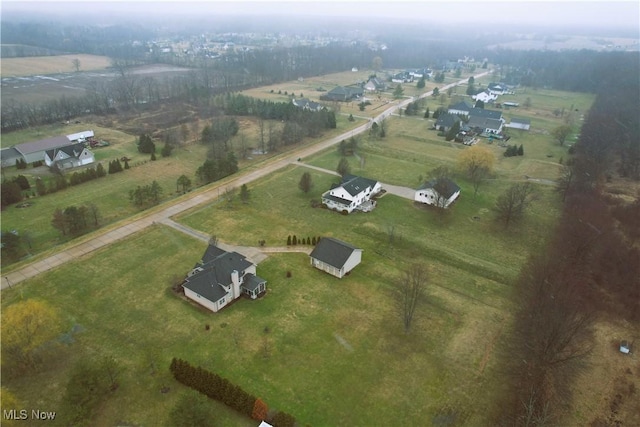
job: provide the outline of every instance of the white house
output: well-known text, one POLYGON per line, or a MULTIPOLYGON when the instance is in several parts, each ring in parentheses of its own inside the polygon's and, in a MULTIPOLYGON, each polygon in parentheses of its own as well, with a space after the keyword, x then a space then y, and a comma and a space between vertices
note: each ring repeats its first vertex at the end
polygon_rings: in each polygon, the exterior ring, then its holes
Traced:
POLYGON ((293 100, 292 98, 292 103, 297 107, 304 110, 317 111, 321 111, 324 107, 322 104, 312 101, 306 98, 302 98, 298 99, 294 98, 293 100))
POLYGON ((364 89, 368 92, 374 92, 381 91, 386 89, 386 83, 376 77, 371 77, 364 86, 364 89))
POLYGON ((218 311, 231 302, 244 294, 254 299, 266 291, 266 281, 256 275, 256 265, 246 259, 246 257, 236 252, 227 252, 214 245, 209 245, 205 252, 201 261, 190 272, 182 285, 186 297, 214 312, 218 311))
POLYGON ((81 143, 76 143, 65 146, 45 151, 44 160, 47 166, 57 165, 58 169, 67 169, 75 167, 87 165, 96 161, 93 153, 81 143))
POLYGON ((471 116, 465 126, 470 129, 474 129, 478 130, 481 134, 488 135, 494 134, 492 135, 500 134, 502 130, 504 124, 502 120, 477 116, 471 116))
POLYGON ((496 95, 496 99, 498 95, 503 95, 507 93, 508 93, 508 88, 506 85, 498 83, 490 83, 487 88, 487 92, 492 95, 496 95))
POLYGON ((472 96, 473 99, 477 101, 481 101, 484 103, 488 103, 497 100, 498 96, 496 94, 486 91, 484 91, 472 96))
POLYGON ((320 240, 310 255, 310 262, 312 266, 335 276, 341 278, 348 274, 356 266, 361 262, 362 250, 338 239, 325 237, 320 240))
POLYGON ((346 175, 342 180, 342 184, 331 189, 322 195, 322 202, 327 208, 339 211, 345 211, 349 213, 356 209, 366 212, 372 210, 375 206, 375 200, 370 200, 382 190, 381 184, 377 181, 361 177, 350 175, 346 175))
POLYGON ((466 102, 465 101, 461 101, 456 104, 450 105, 447 110, 447 113, 451 114, 456 115, 468 116, 470 111, 473 107, 466 102))
POLYGON ((415 191, 414 201, 447 209, 460 195, 460 187, 451 180, 445 178, 441 178, 438 180, 432 180, 425 183, 415 191), (436 189, 437 188, 442 193, 439 193, 436 189))

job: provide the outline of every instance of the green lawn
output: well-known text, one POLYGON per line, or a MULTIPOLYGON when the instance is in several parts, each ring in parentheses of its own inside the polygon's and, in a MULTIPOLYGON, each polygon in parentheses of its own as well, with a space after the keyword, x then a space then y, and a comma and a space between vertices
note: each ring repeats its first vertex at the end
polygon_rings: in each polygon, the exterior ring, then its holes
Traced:
MULTIPOLYGON (((60 311, 68 328, 79 324, 84 331, 75 335, 76 343, 50 350, 43 370, 16 378, 4 371, 3 383, 25 407, 59 408, 70 367, 83 356, 112 355, 124 366, 120 387, 101 408, 93 425, 162 425, 185 389, 170 378, 168 368, 171 357, 180 357, 222 375, 265 400, 270 407, 291 413, 304 425, 426 425, 442 409, 453 406, 466 425, 488 425, 486 409, 501 386, 492 347, 510 322, 510 287, 530 253, 543 244, 552 230, 561 207, 552 186, 536 185, 536 198, 522 223, 507 230, 493 220, 491 210, 497 197, 509 185, 526 175, 536 178, 555 179, 559 158, 567 153, 542 132, 513 133, 511 142, 524 145, 525 157, 505 158, 497 144, 488 145, 496 155, 496 176, 483 184, 474 199, 472 186, 462 177, 455 177, 463 194, 445 215, 387 193, 371 213, 343 215, 310 205, 339 178, 294 164, 249 185, 251 196, 248 204, 219 202, 200 207, 173 219, 230 243, 254 246, 263 239, 267 246, 284 246, 288 237, 334 236, 363 248, 363 263, 342 281, 312 268, 304 254, 272 254, 258 266, 258 274, 268 280, 268 293, 258 301, 242 300, 213 315, 173 296, 168 289, 171 276, 184 276, 206 248, 201 242, 159 224, 143 232, 2 292, 2 309, 24 298, 43 298, 60 311), (422 262, 429 270, 428 299, 419 311, 410 334, 405 335, 391 293, 404 268, 411 262, 422 262), (309 171, 315 186, 308 195, 297 189, 301 174, 309 171), (159 391, 169 385, 169 394, 159 391)), ((413 117, 390 118, 388 138, 376 141, 363 138, 358 152, 365 164, 350 156, 352 172, 392 184, 415 188, 433 166, 452 165, 464 146, 447 142, 429 129, 429 121, 413 117)), ((122 208, 121 217, 131 215, 128 201, 122 202, 122 188, 155 176, 171 191, 178 171, 198 164, 201 153, 193 149, 89 184, 82 193, 69 190, 62 206, 101 199, 106 213, 122 208)), ((34 234, 51 219, 20 218, 12 207, 3 213, 3 227, 27 223, 34 234)), ((221 426, 248 426, 256 424, 220 406, 215 420, 221 426)), ((340 157, 333 148, 304 161, 334 171, 340 157)), ((51 196, 33 199, 44 211, 57 207, 51 196)), ((540 126, 551 127, 556 117, 540 117, 540 126)))

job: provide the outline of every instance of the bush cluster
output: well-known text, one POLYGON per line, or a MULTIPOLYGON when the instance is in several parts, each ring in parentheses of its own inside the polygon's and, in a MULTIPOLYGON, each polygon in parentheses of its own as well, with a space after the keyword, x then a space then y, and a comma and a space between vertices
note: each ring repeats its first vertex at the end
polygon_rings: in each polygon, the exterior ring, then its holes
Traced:
POLYGON ((518 146, 514 144, 515 145, 509 145, 503 155, 506 157, 519 156, 523 156, 524 152, 522 144, 518 147, 518 146))
MULTIPOLYGON (((264 420, 267 415, 267 405, 260 399, 255 397, 236 385, 214 373, 208 371, 200 367, 194 367, 188 362, 181 359, 173 358, 170 366, 170 370, 175 379, 179 382, 205 395, 210 398, 221 402, 248 417, 264 420)), ((268 421, 275 427, 293 427, 295 424, 295 418, 287 413, 282 412, 278 412, 268 421)))
POLYGON ((312 238, 309 237, 297 239, 299 238, 295 235, 291 236, 290 234, 287 239, 287 246, 304 245, 310 245, 314 246, 320 241, 320 237, 313 236, 312 238))

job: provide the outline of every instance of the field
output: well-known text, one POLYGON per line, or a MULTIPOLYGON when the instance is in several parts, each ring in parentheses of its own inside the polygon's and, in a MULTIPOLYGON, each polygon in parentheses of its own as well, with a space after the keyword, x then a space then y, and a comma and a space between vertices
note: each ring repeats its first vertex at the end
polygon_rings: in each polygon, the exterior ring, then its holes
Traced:
POLYGON ((77 59, 80 63, 80 71, 88 71, 103 70, 111 66, 111 62, 110 58, 102 56, 82 54, 76 55, 66 55, 16 58, 3 58, 0 70, 1 78, 67 73, 71 73, 76 71, 73 61, 77 59))
MULTIPOLYGON (((337 178, 296 164, 249 185, 250 203, 212 203, 173 219, 227 242, 254 246, 263 239, 267 246, 284 246, 288 236, 336 236, 364 249, 362 264, 341 281, 312 268, 304 254, 272 254, 258 266, 258 274, 268 280, 268 295, 256 301, 242 300, 213 315, 175 297, 168 289, 171 276, 184 276, 203 252, 204 244, 159 224, 126 240, 21 284, 18 289, 3 290, 2 308, 24 298, 38 297, 49 302, 64 315, 68 331, 75 325, 82 326, 73 343, 51 350, 51 361, 40 372, 17 378, 4 376, 4 382, 23 403, 59 409, 68 373, 77 359, 98 354, 112 354, 124 368, 119 389, 102 405, 93 425, 164 425, 171 409, 186 390, 170 378, 167 368, 172 357, 181 357, 220 374, 265 400, 270 406, 293 414, 304 425, 415 425, 432 423, 438 415, 452 414, 461 425, 487 425, 493 395, 501 391, 494 349, 508 327, 511 309, 510 287, 528 255, 547 240, 561 207, 551 185, 536 185, 536 198, 521 225, 506 231, 491 218, 495 198, 511 183, 529 178, 554 180, 567 147, 558 147, 547 133, 562 120, 551 114, 556 107, 587 109, 592 97, 541 91, 514 95, 518 102, 530 96, 533 107, 504 113, 532 119, 533 132, 512 132, 512 143, 524 145, 524 157, 504 158, 497 144, 486 145, 497 155, 496 176, 482 185, 476 198, 464 176, 454 178, 462 188, 462 196, 445 216, 390 194, 382 197, 373 213, 344 215, 310 206, 337 178), (429 272, 428 296, 409 334, 405 334, 391 293, 403 270, 413 261, 425 264, 429 272), (311 171, 315 186, 309 195, 296 187, 303 171, 311 171), (159 392, 166 385, 170 393, 159 392)), ((418 117, 389 118, 389 134, 383 141, 362 137, 358 154, 365 162, 350 157, 352 172, 388 183, 415 188, 434 166, 454 163, 464 146, 446 142, 429 128, 433 122, 418 117)), ((111 178, 123 181, 95 182, 71 190, 65 202, 103 199, 105 213, 122 209, 121 218, 130 215, 127 201, 114 189, 152 178, 164 179, 169 192, 178 174, 202 161, 196 144, 175 157, 146 163, 111 178)), ((104 129, 117 144, 103 149, 106 157, 134 154, 133 136, 104 129)), ((303 161, 334 171, 340 157, 334 148, 303 161)), ((254 424, 220 407, 214 420, 221 426, 242 426, 254 424)), ((244 122, 246 135, 255 135, 255 124, 244 122)), ((427 100, 433 112, 440 100, 427 100)), ((341 132, 349 124, 341 114, 341 132)), ((244 167, 257 167, 259 162, 247 162, 244 167)), ((270 94, 270 89, 261 88, 254 91, 270 94)))

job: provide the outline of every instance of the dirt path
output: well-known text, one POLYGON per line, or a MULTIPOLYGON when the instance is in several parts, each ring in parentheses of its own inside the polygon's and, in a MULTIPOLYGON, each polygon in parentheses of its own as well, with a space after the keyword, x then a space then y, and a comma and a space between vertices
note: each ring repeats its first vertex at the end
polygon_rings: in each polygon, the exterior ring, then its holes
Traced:
MULTIPOLYGON (((193 194, 189 194, 180 199, 170 201, 171 205, 153 211, 137 219, 127 219, 117 223, 121 225, 103 232, 98 231, 95 237, 62 250, 55 254, 37 260, 19 269, 3 275, 1 289, 14 286, 23 281, 55 268, 67 262, 75 260, 96 250, 100 249, 145 229, 155 223, 162 223, 173 227, 173 221, 169 222, 171 217, 192 208, 215 200, 220 195, 220 191, 230 187, 239 188, 242 184, 247 184, 272 173, 288 165, 298 163, 298 159, 305 158, 332 146, 354 135, 368 131, 373 122, 377 122, 392 115, 398 108, 402 108, 416 99, 412 97, 401 102, 389 104, 389 108, 368 122, 342 134, 310 146, 296 150, 276 160, 271 161, 257 170, 241 172, 236 178, 220 183, 215 183, 207 190, 193 194)), ((189 231, 182 228, 177 228, 197 238, 202 239, 203 235, 195 230, 189 231)), ((449 87, 466 83, 466 79, 445 86, 440 90, 445 90, 449 87)), ((431 96, 432 91, 422 94, 419 98, 431 96)), ((251 255, 260 258, 260 254, 254 254, 243 253, 251 259, 251 255)), ((474 77, 478 78, 487 75, 488 71, 474 77)))

